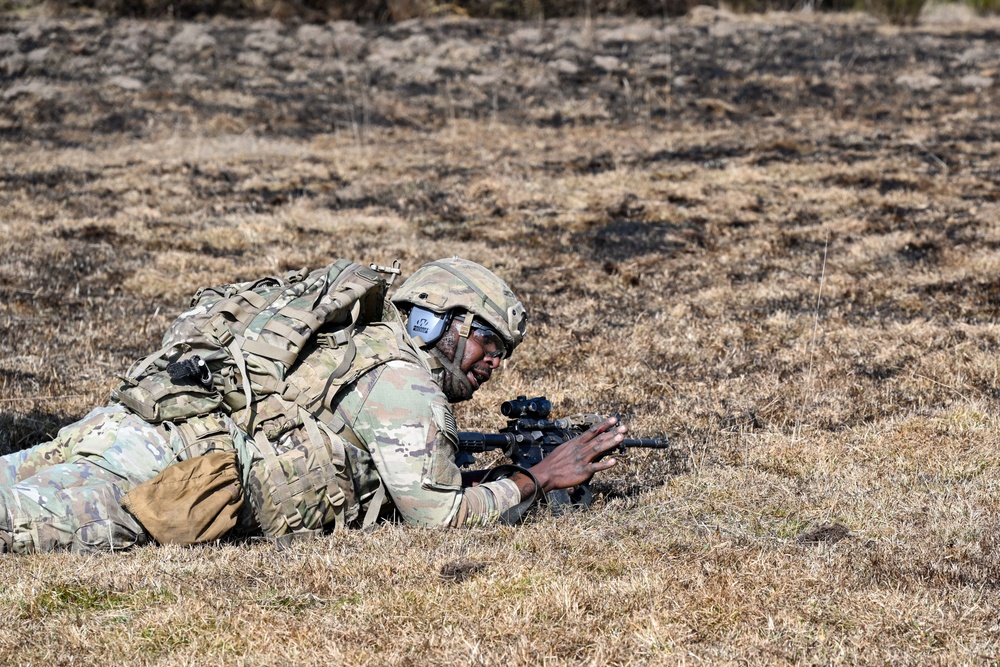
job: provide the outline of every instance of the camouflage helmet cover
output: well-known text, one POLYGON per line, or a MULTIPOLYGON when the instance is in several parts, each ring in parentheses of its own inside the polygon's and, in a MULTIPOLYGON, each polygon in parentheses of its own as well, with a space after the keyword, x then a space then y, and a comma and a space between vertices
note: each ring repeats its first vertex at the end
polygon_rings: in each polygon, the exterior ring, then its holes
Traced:
POLYGON ((439 313, 444 313, 453 309, 460 309, 470 312, 494 329, 503 339, 511 351, 523 340, 527 321, 526 311, 507 284, 488 269, 474 262, 456 257, 427 263, 414 272, 399 288, 392 297, 392 302, 397 305, 418 306, 439 313))

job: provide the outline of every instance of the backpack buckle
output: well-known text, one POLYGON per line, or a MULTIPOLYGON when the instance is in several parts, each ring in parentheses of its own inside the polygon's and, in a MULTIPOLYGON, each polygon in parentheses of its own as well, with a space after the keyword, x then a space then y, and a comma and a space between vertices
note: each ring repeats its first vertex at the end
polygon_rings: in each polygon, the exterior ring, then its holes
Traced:
POLYGON ((335 349, 348 343, 350 339, 348 331, 344 330, 333 332, 324 332, 315 336, 318 345, 323 348, 328 349, 335 349))
POLYGON ((228 321, 220 314, 214 317, 206 328, 208 333, 217 340, 220 346, 224 347, 229 345, 235 337, 228 325, 228 321))
POLYGON ((300 269, 287 272, 284 278, 285 281, 290 284, 294 284, 303 281, 309 272, 307 268, 304 267, 300 269))
POLYGON ((401 273, 401 263, 399 259, 394 259, 391 266, 388 267, 379 265, 376 263, 370 263, 368 267, 372 270, 380 273, 389 274, 389 277, 386 282, 387 287, 391 287, 394 281, 401 273))

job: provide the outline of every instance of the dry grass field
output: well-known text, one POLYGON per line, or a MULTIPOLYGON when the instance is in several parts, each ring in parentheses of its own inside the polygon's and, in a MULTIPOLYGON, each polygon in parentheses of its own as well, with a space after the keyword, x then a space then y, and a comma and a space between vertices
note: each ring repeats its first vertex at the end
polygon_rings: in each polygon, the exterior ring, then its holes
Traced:
POLYGON ((115 373, 148 350, 197 287, 323 264, 338 256, 415 267, 438 256, 461 255, 493 267, 516 287, 531 312, 530 338, 494 381, 458 413, 465 430, 502 427, 498 403, 517 394, 547 395, 561 413, 621 411, 636 435, 669 434, 677 445, 672 455, 636 452, 594 483, 600 497, 592 511, 557 517, 535 514, 523 527, 449 532, 385 525, 370 533, 337 534, 279 551, 267 543, 0 558, 0 656, 10 665, 329 665, 1000 664, 1000 103, 1000 22, 928 20, 913 28, 890 28, 864 16, 773 15, 743 18, 706 9, 672 22, 611 19, 518 23, 443 19, 376 27, 215 20, 205 23, 0 18, 0 453, 28 447, 106 400, 115 373))

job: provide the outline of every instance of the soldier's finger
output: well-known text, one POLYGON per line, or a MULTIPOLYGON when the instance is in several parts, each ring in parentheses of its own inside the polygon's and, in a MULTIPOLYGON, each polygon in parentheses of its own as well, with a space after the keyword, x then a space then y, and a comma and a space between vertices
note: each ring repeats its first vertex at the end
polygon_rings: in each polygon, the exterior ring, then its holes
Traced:
POLYGON ((617 459, 613 458, 607 458, 593 463, 593 470, 597 472, 608 469, 614 466, 618 463, 617 459))
POLYGON ((618 421, 616 417, 610 417, 600 422, 599 422, 591 427, 592 428, 588 430, 596 435, 604 433, 613 427, 618 421))
POLYGON ((597 453, 602 453, 611 449, 619 445, 624 439, 623 433, 604 433, 596 440, 592 446, 593 450, 597 453))

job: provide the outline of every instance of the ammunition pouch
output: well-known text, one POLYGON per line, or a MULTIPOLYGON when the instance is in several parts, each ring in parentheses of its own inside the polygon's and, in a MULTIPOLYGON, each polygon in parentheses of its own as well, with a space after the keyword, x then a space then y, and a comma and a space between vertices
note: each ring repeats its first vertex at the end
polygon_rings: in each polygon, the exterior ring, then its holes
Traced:
POLYGON ((278 538, 289 534, 320 530, 329 524, 340 530, 356 518, 359 512, 352 476, 349 471, 344 439, 340 435, 301 408, 295 424, 287 422, 277 429, 264 428, 256 432, 254 440, 260 459, 255 459, 250 469, 248 492, 250 502, 261 530, 267 538, 278 538))
POLYGON ((218 409, 222 403, 223 395, 212 386, 206 387, 192 380, 179 383, 172 379, 166 370, 158 370, 134 379, 126 375, 121 384, 112 392, 112 399, 118 401, 139 417, 152 424, 158 424, 165 421, 178 421, 210 413, 218 409))

